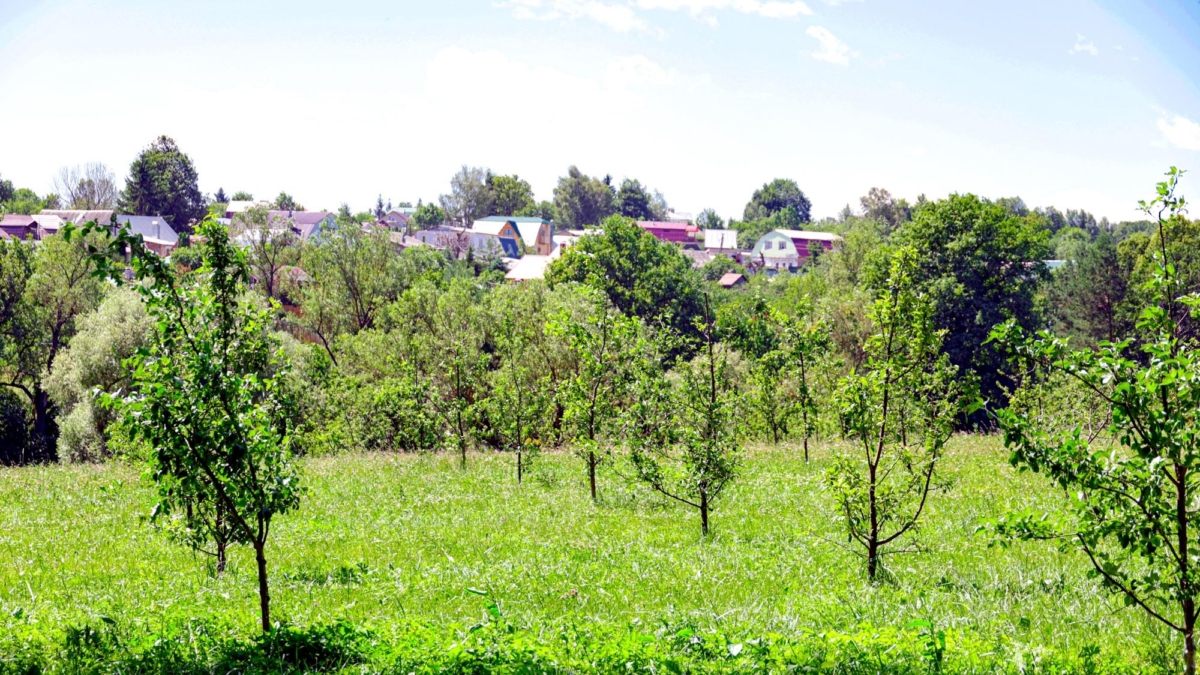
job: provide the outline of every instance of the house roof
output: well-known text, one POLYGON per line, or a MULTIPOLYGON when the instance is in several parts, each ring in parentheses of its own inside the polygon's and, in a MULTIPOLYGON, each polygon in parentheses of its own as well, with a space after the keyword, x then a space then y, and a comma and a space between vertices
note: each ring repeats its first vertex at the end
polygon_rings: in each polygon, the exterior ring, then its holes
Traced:
POLYGON ((682 253, 692 261, 693 267, 700 268, 713 260, 714 258, 713 254, 706 250, 683 250, 682 253))
POLYGON ((685 223, 673 222, 651 221, 640 221, 636 224, 643 229, 673 230, 680 231, 696 231, 696 228, 685 223))
POLYGON ((705 248, 714 249, 738 249, 738 230, 726 229, 709 229, 704 231, 705 235, 705 248))
POLYGON ((17 214, 9 214, 0 219, 0 226, 11 227, 29 227, 35 225, 36 221, 33 216, 17 214))
POLYGON ((492 222, 511 222, 515 224, 528 223, 544 223, 549 224, 549 221, 539 217, 500 216, 496 215, 487 217, 481 220, 492 222))
POLYGON ((60 217, 56 215, 46 214, 41 214, 34 217, 39 227, 45 230, 56 232, 61 229, 64 224, 64 220, 60 217))
POLYGON ((481 233, 498 236, 509 223, 506 221, 496 221, 480 220, 474 222, 471 229, 481 233))
POLYGON ((320 211, 297 211, 273 210, 269 212, 269 220, 290 220, 294 228, 302 239, 309 238, 318 225, 334 214, 330 212, 320 211))
POLYGON ((527 247, 535 247, 537 243, 537 238, 540 231, 543 226, 549 224, 541 219, 531 219, 526 221, 512 223, 527 247))
POLYGON ((82 210, 60 209, 47 209, 41 211, 41 215, 49 215, 56 216, 67 222, 73 223, 77 225, 82 225, 88 222, 95 221, 99 224, 109 224, 114 213, 114 210, 82 210))
POLYGON ((743 274, 730 272, 722 276, 718 283, 723 287, 728 288, 746 280, 743 274))
POLYGON ((526 281, 536 279, 542 279, 548 266, 553 260, 553 256, 530 255, 526 255, 515 263, 505 277, 509 281, 526 281))
POLYGON ((116 217, 119 225, 128 224, 132 233, 141 235, 144 240, 152 243, 167 244, 174 246, 178 244, 178 235, 170 226, 165 219, 160 216, 139 216, 119 215, 116 217))
POLYGON ((792 230, 778 229, 772 231, 780 233, 792 239, 816 240, 821 241, 842 241, 842 237, 832 233, 824 232, 800 230, 792 230))

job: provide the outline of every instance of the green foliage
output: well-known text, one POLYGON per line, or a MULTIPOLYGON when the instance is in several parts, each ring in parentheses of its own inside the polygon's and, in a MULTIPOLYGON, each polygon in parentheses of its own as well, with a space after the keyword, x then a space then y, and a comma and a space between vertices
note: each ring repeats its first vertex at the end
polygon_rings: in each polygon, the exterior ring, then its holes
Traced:
POLYGON ((1054 315, 1060 330, 1086 346, 1095 346, 1104 341, 1115 342, 1132 332, 1134 322, 1127 307, 1130 279, 1135 261, 1121 255, 1114 239, 1105 232, 1080 250, 1074 260, 1055 272, 1049 293, 1054 315))
POLYGON ((627 178, 622 183, 615 196, 615 207, 618 214, 635 220, 650 221, 661 221, 666 219, 667 213, 667 208, 665 200, 659 192, 652 193, 637 180, 627 178))
POLYGON ((447 219, 445 212, 435 204, 430 203, 419 205, 408 222, 418 230, 430 229, 444 223, 447 219))
POLYGON ((57 208, 56 204, 49 203, 56 196, 47 194, 47 199, 40 198, 35 191, 26 188, 9 189, 9 195, 6 199, 0 200, 0 214, 34 215, 39 213, 46 208, 57 208))
POLYGON ((304 209, 293 197, 284 191, 281 191, 270 206, 271 209, 283 211, 303 211, 304 209))
POLYGON ((725 229, 725 221, 712 209, 703 209, 697 217, 696 221, 696 225, 703 230, 710 229, 725 229))
POLYGON ((244 191, 236 191, 229 200, 234 201, 252 201, 255 199, 251 193, 244 191))
MULTIPOLYGON (((232 246, 225 227, 206 219, 197 232, 207 240, 202 273, 179 281, 168 265, 125 229, 105 248, 92 247, 94 264, 116 281, 124 276, 107 255, 129 250, 136 284, 153 324, 152 340, 129 361, 133 371, 132 391, 108 398, 119 409, 135 438, 149 445, 151 470, 159 496, 151 518, 198 551, 213 542, 219 570, 223 567, 225 543, 249 544, 254 548, 258 573, 262 630, 271 630, 265 548, 274 516, 297 508, 300 500, 299 469, 292 458, 293 406, 284 383, 288 370, 268 333, 269 313, 243 300, 248 275, 243 254, 232 246)), ((72 233, 69 229, 63 239, 70 243, 72 233)))
POLYGON ((490 194, 490 213, 484 215, 491 215, 514 216, 536 208, 531 185, 517 175, 507 176, 497 176, 489 175, 487 183, 490 194))
POLYGON ((636 317, 651 325, 670 330, 690 340, 697 336, 694 321, 702 312, 700 281, 688 258, 683 255, 676 246, 662 242, 627 219, 615 215, 604 222, 603 233, 586 236, 565 251, 547 270, 546 279, 551 285, 572 282, 586 284, 604 293, 612 304, 623 313, 636 317))
POLYGON ((700 268, 700 275, 703 280, 711 282, 718 281, 727 273, 734 273, 745 274, 747 270, 731 258, 724 255, 716 255, 713 259, 700 268))
POLYGON ((552 319, 548 329, 551 334, 566 338, 577 366, 566 378, 559 392, 558 401, 563 410, 563 438, 587 465, 591 498, 598 499, 597 470, 606 458, 607 450, 604 443, 614 437, 635 367, 645 356, 648 347, 637 320, 622 315, 601 294, 592 294, 592 310, 583 316, 564 311, 552 319))
POLYGON ((586 176, 576 166, 571 166, 566 176, 560 177, 554 192, 554 210, 559 222, 569 228, 577 228, 598 225, 617 211, 616 197, 609 178, 602 179, 586 176))
POLYGON ((868 577, 876 579, 886 547, 917 529, 931 492, 936 491, 935 473, 966 393, 956 369, 939 349, 946 331, 934 330, 932 308, 915 290, 916 252, 902 247, 894 255, 886 289, 871 311, 876 330, 865 346, 866 362, 839 383, 836 399, 845 435, 853 447, 840 455, 828 475, 829 485, 843 517, 850 539, 865 549, 868 577))
POLYGON ((236 216, 231 226, 231 236, 246 249, 250 269, 255 282, 255 288, 259 290, 269 299, 277 299, 285 282, 282 277, 285 267, 294 266, 300 259, 299 240, 290 227, 291 223, 272 221, 268 210, 265 206, 255 206, 236 216))
POLYGON ((723 340, 743 354, 751 363, 746 380, 747 389, 745 402, 752 428, 758 436, 777 444, 790 437, 795 419, 799 418, 805 461, 809 460, 809 440, 816 434, 821 411, 818 406, 817 386, 818 372, 828 359, 832 346, 830 325, 818 317, 810 297, 801 297, 793 306, 793 314, 788 314, 771 305, 759 294, 739 304, 732 304, 723 309, 720 324, 723 340))
POLYGON ((333 344, 339 336, 372 328, 376 325, 384 308, 403 292, 406 279, 400 274, 401 260, 396 256, 387 232, 379 229, 366 232, 356 224, 339 223, 322 234, 317 244, 303 247, 302 266, 310 279, 301 287, 302 326, 314 335, 334 359, 333 344))
POLYGON ((1040 285, 1049 275, 1042 261, 1047 253, 1046 232, 1038 226, 1035 217, 1018 218, 1000 206, 971 195, 954 195, 918 209, 912 221, 902 226, 894 238, 899 245, 911 247, 917 254, 917 267, 913 274, 916 292, 927 297, 932 306, 934 327, 947 331, 942 348, 954 366, 977 377, 985 400, 1003 406, 1004 357, 994 346, 985 344, 992 327, 1013 318, 1024 328, 1040 325, 1035 299, 1040 285))
POLYGON ((741 451, 736 435, 734 416, 738 406, 737 395, 730 373, 726 350, 718 345, 717 323, 706 298, 704 318, 697 322, 703 345, 700 355, 677 369, 675 382, 665 378, 659 360, 640 354, 634 356, 635 382, 631 404, 625 416, 624 437, 635 476, 656 491, 697 511, 700 517, 702 536, 707 537, 710 531, 709 516, 717 501, 737 474, 741 451))
POLYGON ((492 193, 490 186, 493 178, 490 170, 463 165, 460 171, 450 179, 451 190, 449 194, 441 195, 439 199, 447 221, 460 226, 469 227, 477 220, 491 215, 492 205, 492 193))
POLYGON ((558 220, 557 212, 554 203, 549 201, 542 201, 537 203, 516 211, 513 215, 521 217, 536 217, 551 222, 558 220))
POLYGON ((79 319, 78 330, 69 347, 55 358, 44 385, 57 409, 61 432, 57 445, 59 458, 75 461, 96 461, 112 455, 107 441, 106 432, 115 419, 114 411, 95 400, 97 393, 114 394, 130 386, 132 371, 123 364, 140 350, 148 346, 152 325, 140 297, 132 291, 124 289, 111 292, 97 308, 79 319))
POLYGON ((811 223, 811 203, 795 182, 788 179, 775 179, 754 192, 744 211, 743 220, 749 222, 765 219, 780 213, 789 208, 793 211, 797 223, 811 223))
POLYGON ((411 349, 424 366, 423 371, 432 383, 434 410, 441 422, 445 447, 460 453, 462 468, 466 468, 467 452, 475 441, 476 420, 482 414, 486 391, 486 374, 487 358, 482 349, 484 334, 477 297, 478 290, 472 282, 464 279, 453 279, 446 289, 440 289, 427 282, 418 284, 404 294, 397 311, 407 322, 403 329, 413 331, 411 349))
POLYGON ((1195 415, 1200 406, 1200 350, 1195 339, 1180 331, 1179 317, 1185 313, 1200 317, 1200 296, 1187 294, 1165 240, 1187 204, 1176 192, 1181 172, 1172 167, 1153 200, 1142 207, 1160 219, 1158 273, 1145 289, 1159 301, 1144 310, 1137 324, 1144 341, 1103 342, 1096 348, 1072 352, 1065 342, 1045 332, 1031 338, 1013 321, 994 331, 993 338, 1009 348, 1014 358, 1065 374, 1081 384, 1091 405, 1110 411, 1111 421, 1104 435, 1086 435, 1081 422, 1049 430, 1036 417, 1015 409, 997 412, 1014 465, 1045 475, 1070 495, 1067 515, 1052 519, 1027 510, 997 521, 993 526, 999 534, 1024 539, 1058 539, 1064 549, 1081 550, 1105 585, 1129 606, 1135 606, 1184 638, 1184 673, 1196 673, 1195 631, 1200 581, 1193 563, 1199 545, 1194 534, 1192 505, 1200 488, 1200 426, 1195 415), (1141 363, 1125 355, 1131 348, 1141 352, 1141 363))
POLYGON ((174 140, 165 136, 160 136, 139 154, 132 164, 124 188, 117 200, 117 210, 123 213, 138 215, 159 215, 165 218, 176 231, 182 233, 191 233, 194 225, 205 217, 207 206, 198 186, 198 175, 190 157, 180 150, 174 140))

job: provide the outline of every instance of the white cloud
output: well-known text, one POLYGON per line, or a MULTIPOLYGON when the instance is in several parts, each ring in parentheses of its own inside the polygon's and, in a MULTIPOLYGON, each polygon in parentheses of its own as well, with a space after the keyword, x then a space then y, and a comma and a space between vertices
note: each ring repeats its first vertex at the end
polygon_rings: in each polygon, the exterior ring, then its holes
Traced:
POLYGON ((1165 117, 1159 119, 1157 125, 1168 141, 1177 148, 1200 151, 1200 124, 1181 116, 1176 115, 1169 120, 1165 117))
POLYGON ((607 88, 614 91, 627 90, 633 87, 651 88, 656 87, 670 87, 693 90, 710 83, 709 76, 693 77, 683 75, 674 68, 665 68, 641 54, 616 59, 608 63, 604 81, 607 88))
POLYGON ((726 10, 773 19, 792 19, 813 14, 808 4, 800 0, 630 0, 623 2, 604 2, 600 0, 501 0, 494 3, 495 7, 510 10, 516 19, 546 21, 588 19, 622 32, 656 32, 639 12, 649 10, 684 11, 696 19, 714 27, 719 23, 713 12, 726 10))
POLYGON ((649 24, 636 13, 632 7, 622 4, 611 4, 593 0, 506 0, 494 4, 496 7, 510 9, 516 19, 549 21, 562 19, 569 20, 586 19, 596 22, 623 33, 634 31, 646 32, 650 30, 649 24))
POLYGON ((1089 54, 1091 56, 1095 57, 1099 55, 1099 50, 1094 44, 1081 34, 1077 34, 1077 39, 1075 45, 1067 52, 1072 55, 1083 53, 1089 54))
POLYGON ((848 65, 852 52, 847 44, 835 36, 826 28, 819 26, 810 26, 805 33, 817 40, 821 46, 820 51, 810 52, 814 59, 842 66, 848 65))
POLYGON ((786 2, 771 0, 764 2, 760 0, 637 0, 637 6, 642 9, 653 10, 686 11, 694 17, 711 22, 711 11, 730 10, 745 14, 757 15, 767 18, 783 18, 790 19, 813 14, 811 8, 804 2, 797 0, 786 2))

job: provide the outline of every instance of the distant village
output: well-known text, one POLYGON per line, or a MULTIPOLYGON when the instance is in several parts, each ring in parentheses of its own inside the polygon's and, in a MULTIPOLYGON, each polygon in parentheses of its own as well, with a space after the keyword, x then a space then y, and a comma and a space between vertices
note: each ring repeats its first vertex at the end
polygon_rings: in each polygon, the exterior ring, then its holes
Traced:
MULTIPOLYGON (((385 229, 397 250, 421 246, 444 250, 459 258, 475 256, 501 259, 508 271, 505 278, 514 282, 542 279, 549 264, 582 237, 603 232, 599 228, 561 229, 545 218, 495 215, 474 221, 469 228, 446 223, 421 230, 411 221, 416 209, 412 207, 391 208, 374 222, 361 224, 365 230, 385 229)), ((828 232, 787 229, 773 229, 752 242, 740 241, 738 229, 703 229, 695 225, 693 214, 668 211, 666 221, 638 221, 637 226, 661 241, 676 244, 697 269, 723 255, 744 268, 748 274, 798 270, 822 251, 834 250, 843 238, 828 232)), ((161 215, 121 215, 112 210, 43 209, 38 215, 9 214, 0 219, 0 237, 36 242, 58 233, 65 223, 109 223, 116 227, 128 227, 134 235, 140 235, 151 250, 166 257, 180 244, 180 236, 161 215)), ((265 210, 270 230, 289 231, 301 241, 318 241, 323 231, 335 226, 338 215, 330 211, 274 210, 269 202, 229 201, 218 221, 230 227, 235 241, 247 246, 253 235, 246 226, 245 215, 254 208, 265 210)), ((730 272, 719 279, 722 286, 731 287, 746 282, 745 275, 730 272)))

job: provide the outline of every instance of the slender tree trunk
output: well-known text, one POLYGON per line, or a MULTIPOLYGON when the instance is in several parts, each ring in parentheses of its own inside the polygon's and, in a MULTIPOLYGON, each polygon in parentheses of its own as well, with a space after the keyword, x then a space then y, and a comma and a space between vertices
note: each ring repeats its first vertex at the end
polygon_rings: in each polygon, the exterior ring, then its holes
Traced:
POLYGON ((877 467, 872 464, 869 468, 869 487, 868 502, 870 522, 870 529, 867 543, 868 551, 868 576, 871 581, 875 580, 878 569, 879 547, 879 527, 876 491, 877 467))
POLYGON ((1195 630, 1197 612, 1194 597, 1194 592, 1189 579, 1189 566, 1190 560, 1188 555, 1190 515, 1188 509, 1190 500, 1187 488, 1188 472, 1186 467, 1175 464, 1176 485, 1177 546, 1181 553, 1180 572, 1180 582, 1183 599, 1182 604, 1184 623, 1185 652, 1184 650, 1185 675, 1196 675, 1196 653, 1195 630))
POLYGON ((588 462, 589 474, 589 478, 591 497, 594 503, 597 499, 596 470, 596 457, 594 451, 589 451, 588 462))
POLYGON ((460 408, 456 413, 457 424, 461 457, 461 469, 466 470, 467 466, 467 451, 465 434, 463 429, 462 412, 460 408))
POLYGON ((262 629, 264 633, 271 631, 270 612, 270 602, 267 571, 267 562, 265 556, 265 542, 255 542, 254 545, 256 558, 259 587, 261 618, 262 629))
POLYGON ((700 509, 702 532, 702 537, 707 538, 709 531, 709 510, 708 495, 706 490, 700 490, 700 509))
POLYGON ((227 542, 223 540, 218 540, 216 543, 216 565, 215 570, 217 576, 221 576, 225 571, 227 567, 227 542))
POLYGON ((522 483, 523 473, 522 458, 522 454, 520 450, 518 450, 517 455, 517 471, 518 485, 520 486, 522 483))
POLYGON ((1196 675, 1196 653, 1195 630, 1195 604, 1193 600, 1189 599, 1184 601, 1185 617, 1185 630, 1184 671, 1185 675, 1196 675))

